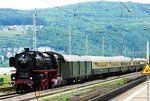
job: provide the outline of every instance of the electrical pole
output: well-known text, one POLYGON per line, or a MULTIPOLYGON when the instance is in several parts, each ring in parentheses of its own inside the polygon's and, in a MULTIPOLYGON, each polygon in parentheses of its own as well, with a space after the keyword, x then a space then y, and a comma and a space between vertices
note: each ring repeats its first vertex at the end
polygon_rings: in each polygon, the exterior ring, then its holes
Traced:
POLYGON ((117 46, 115 52, 116 50, 115 54, 116 53, 115 55, 118 55, 118 49, 117 46))
POLYGON ((123 51, 125 57, 127 54, 127 47, 123 45, 123 51))
POLYGON ((147 56, 146 54, 147 58, 147 62, 149 65, 149 41, 147 41, 147 56))
POLYGON ((33 17, 33 24, 34 28, 33 39, 33 50, 36 51, 37 50, 36 47, 36 14, 34 14, 33 17))
POLYGON ((103 48, 105 47, 104 44, 105 46, 104 40, 104 36, 102 39, 102 53, 103 57, 105 53, 104 54, 105 49, 103 48))
POLYGON ((111 55, 112 52, 112 48, 111 44, 109 45, 110 57, 112 54, 111 55))
POLYGON ((69 31, 68 35, 69 33, 68 37, 69 49, 69 55, 73 54, 72 53, 72 51, 71 40, 72 38, 70 25, 69 27, 69 31))
POLYGON ((86 46, 86 55, 88 55, 88 36, 86 34, 86 44, 85 42, 86 46))
MULTIPOLYGON (((145 75, 147 76, 147 101, 149 101, 149 75, 145 75)), ((147 58, 147 62, 149 65, 149 41, 147 41, 147 49, 146 47, 147 51, 147 56, 146 54, 147 58)))

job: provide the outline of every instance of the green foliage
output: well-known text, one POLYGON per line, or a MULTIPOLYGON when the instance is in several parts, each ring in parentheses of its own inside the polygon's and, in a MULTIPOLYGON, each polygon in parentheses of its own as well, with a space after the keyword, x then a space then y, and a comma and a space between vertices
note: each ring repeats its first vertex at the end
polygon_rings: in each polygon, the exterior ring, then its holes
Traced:
MULTIPOLYGON (((32 18, 34 13, 36 12, 37 18, 37 25, 41 25, 45 26, 41 29, 37 29, 37 47, 49 47, 53 48, 58 51, 62 51, 67 54, 69 51, 68 39, 69 27, 70 25, 72 36, 72 54, 85 55, 85 35, 88 35, 88 48, 89 46, 88 53, 90 55, 102 55, 102 41, 104 38, 105 50, 105 54, 110 56, 115 55, 123 55, 133 57, 145 57, 145 50, 146 42, 150 37, 150 13, 149 8, 150 10, 150 5, 146 4, 130 3, 131 2, 124 3, 131 11, 131 12, 123 6, 118 2, 109 2, 100 1, 94 2, 83 3, 65 6, 62 7, 62 9, 54 8, 39 9, 33 10, 24 10, 4 9, 0 9, 0 25, 30 25, 33 23, 32 18), (70 13, 63 11, 65 10, 69 11, 70 13)), ((0 35, 3 39, 0 41, 1 47, 32 47, 32 32, 33 34, 32 28, 28 30, 24 31, 24 33, 16 31, 16 32, 11 31, 5 32, 1 32, 0 35), (17 33, 20 33, 19 36, 16 36, 17 33)))
POLYGON ((9 65, 9 61, 3 61, 5 62, 0 62, 0 67, 8 67, 9 65))
POLYGON ((11 80, 10 75, 2 74, 1 76, 0 74, 0 78, 4 78, 4 82, 2 83, 6 83, 1 85, 0 84, 0 88, 10 87, 11 85, 9 83, 11 80))
MULTIPOLYGON (((33 15, 33 12, 29 11, 18 10, 12 9, 0 9, 0 15, 1 13, 0 18, 0 25, 4 26, 9 25, 30 25, 33 23, 32 19, 33 21, 33 17, 30 15, 33 15)), ((37 24, 45 24, 46 23, 44 19, 38 18, 37 20, 37 24)))

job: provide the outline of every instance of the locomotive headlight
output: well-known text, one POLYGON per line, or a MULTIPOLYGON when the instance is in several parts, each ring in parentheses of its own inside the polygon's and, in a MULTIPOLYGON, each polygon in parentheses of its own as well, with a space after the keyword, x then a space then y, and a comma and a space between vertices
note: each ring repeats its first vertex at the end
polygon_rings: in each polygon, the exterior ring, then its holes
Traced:
POLYGON ((14 80, 15 80, 15 77, 11 78, 14 80))
POLYGON ((30 81, 31 80, 34 78, 30 77, 30 81))

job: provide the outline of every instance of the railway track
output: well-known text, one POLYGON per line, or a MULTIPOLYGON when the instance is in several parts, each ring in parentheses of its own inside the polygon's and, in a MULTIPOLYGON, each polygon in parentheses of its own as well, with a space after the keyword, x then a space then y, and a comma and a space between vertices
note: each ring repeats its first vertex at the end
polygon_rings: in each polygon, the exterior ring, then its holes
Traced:
POLYGON ((14 90, 14 87, 8 87, 4 88, 0 88, 1 93, 3 91, 7 91, 14 90))
MULTIPOLYGON (((141 76, 140 72, 135 72, 137 73, 132 73, 124 75, 118 76, 108 77, 107 79, 103 79, 91 81, 89 82, 85 82, 81 84, 68 85, 66 86, 50 89, 48 90, 40 91, 40 95, 39 99, 50 97, 59 96, 63 94, 69 94, 73 92, 79 92, 85 90, 83 89, 88 89, 88 88, 96 86, 101 84, 101 83, 105 85, 105 83, 107 83, 117 80, 129 78, 136 79, 141 77, 141 76)), ((6 101, 21 101, 36 100, 35 96, 35 92, 31 92, 33 93, 29 93, 21 95, 13 95, 10 97, 5 97, 7 98, 2 100, 6 101)), ((103 88, 103 92, 104 91, 110 90, 109 86, 111 86, 112 89, 116 87, 116 85, 106 85, 104 90, 103 88)))
POLYGON ((9 98, 17 96, 15 95, 20 95, 15 93, 15 88, 13 87, 7 87, 5 88, 0 88, 0 101, 4 99, 8 99, 9 98))
POLYGON ((5 100, 3 99, 7 100, 9 98, 15 97, 20 95, 16 93, 9 93, 11 94, 0 95, 0 101, 5 100))

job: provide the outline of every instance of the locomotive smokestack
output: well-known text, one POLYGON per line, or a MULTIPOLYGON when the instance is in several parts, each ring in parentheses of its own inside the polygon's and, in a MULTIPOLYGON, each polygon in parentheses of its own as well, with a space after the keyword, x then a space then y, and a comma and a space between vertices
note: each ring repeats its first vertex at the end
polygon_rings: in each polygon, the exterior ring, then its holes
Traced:
POLYGON ((29 52, 29 48, 24 48, 25 53, 26 52, 29 52))

